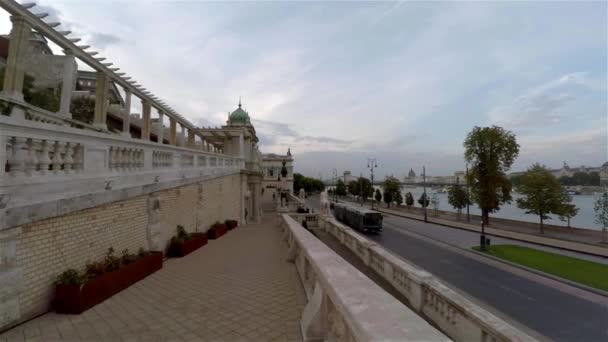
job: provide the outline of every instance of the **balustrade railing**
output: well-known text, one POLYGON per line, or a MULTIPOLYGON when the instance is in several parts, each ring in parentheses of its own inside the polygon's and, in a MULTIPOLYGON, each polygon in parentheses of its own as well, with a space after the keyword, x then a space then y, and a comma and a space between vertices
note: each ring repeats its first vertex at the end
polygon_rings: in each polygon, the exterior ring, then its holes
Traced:
MULTIPOLYGON (((70 120, 34 120, 35 116, 16 117, 0 115, 0 162, 4 167, 0 173, 0 203, 5 211, 5 219, 0 221, 0 229, 21 224, 94 205, 150 190, 153 184, 158 191, 166 185, 174 187, 196 181, 202 177, 215 177, 239 172, 242 162, 239 158, 191 148, 181 147, 126 137, 116 134, 72 125, 70 120), (107 195, 107 190, 130 190, 119 195, 107 195), (27 208, 27 213, 19 208, 27 208), (88 200, 79 201, 84 197, 88 200)), ((49 114, 27 106, 29 112, 41 113, 42 118, 53 117, 49 114)))
POLYGON ((326 245, 305 229, 288 214, 282 214, 281 219, 284 239, 289 245, 288 261, 294 262, 308 299, 301 321, 301 329, 304 340, 335 341, 448 341, 449 339, 414 312, 398 301, 334 252, 326 245))
POLYGON ((359 257, 363 262, 391 284, 409 301, 410 307, 420 314, 428 318, 446 334, 455 341, 535 341, 534 338, 484 309, 448 287, 432 275, 410 264, 373 242, 367 239, 346 226, 329 217, 320 217, 319 226, 332 235, 359 257))

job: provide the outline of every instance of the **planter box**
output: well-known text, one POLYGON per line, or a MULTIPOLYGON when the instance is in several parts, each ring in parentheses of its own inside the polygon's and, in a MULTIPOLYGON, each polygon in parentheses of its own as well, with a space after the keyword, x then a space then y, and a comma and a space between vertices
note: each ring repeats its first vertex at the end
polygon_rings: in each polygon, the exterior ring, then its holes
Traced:
POLYGON ((229 220, 226 224, 228 230, 230 230, 235 229, 238 225, 238 221, 234 220, 229 220))
POLYGON ((182 257, 189 254, 195 250, 207 244, 208 241, 206 233, 191 233, 191 239, 183 242, 172 242, 169 251, 169 255, 173 257, 182 257))
POLYGON ((88 309, 96 305, 140 280, 162 268, 163 256, 162 252, 151 252, 151 254, 119 269, 114 271, 105 273, 80 285, 66 285, 60 284, 56 285, 54 304, 55 311, 58 313, 69 314, 79 314, 88 309))
POLYGON ((221 224, 208 230, 207 235, 209 239, 216 239, 220 237, 225 234, 226 234, 227 230, 227 226, 225 224, 221 224))

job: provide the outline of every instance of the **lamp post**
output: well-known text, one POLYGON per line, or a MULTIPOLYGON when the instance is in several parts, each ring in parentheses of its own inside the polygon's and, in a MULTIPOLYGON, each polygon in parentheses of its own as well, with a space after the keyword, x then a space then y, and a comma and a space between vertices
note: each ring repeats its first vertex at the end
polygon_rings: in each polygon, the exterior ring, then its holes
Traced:
POLYGON ((363 180, 362 173, 360 173, 359 181, 360 189, 360 195, 361 205, 362 207, 364 203, 363 190, 363 183, 362 178, 363 180))
MULTIPOLYGON (((368 165, 367 166, 371 171, 371 180, 372 190, 374 190, 374 169, 378 167, 376 158, 368 158, 367 161, 368 165)), ((375 195, 375 193, 373 193, 372 196, 372 207, 371 205, 372 210, 374 209, 375 195)))
POLYGON ((466 165, 465 177, 466 185, 466 202, 467 208, 466 206, 467 216, 467 222, 470 222, 469 203, 470 202, 469 195, 469 186, 468 167, 468 162, 466 165))
POLYGON ((333 171, 334 185, 334 191, 333 189, 334 197, 334 202, 337 202, 337 177, 338 179, 337 173, 337 169, 335 168, 333 168, 332 173, 333 171))
POLYGON ((427 200, 426 187, 426 177, 425 166, 423 166, 423 195, 424 215, 424 222, 428 222, 427 217, 427 210, 428 204, 427 200))

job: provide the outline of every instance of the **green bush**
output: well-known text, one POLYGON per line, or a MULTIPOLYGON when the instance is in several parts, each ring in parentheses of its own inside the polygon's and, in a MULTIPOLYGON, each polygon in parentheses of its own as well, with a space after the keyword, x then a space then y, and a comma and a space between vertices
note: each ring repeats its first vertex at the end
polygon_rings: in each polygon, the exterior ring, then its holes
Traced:
POLYGON ((76 270, 74 269, 68 269, 62 273, 57 277, 56 284, 69 285, 80 285, 84 284, 87 278, 84 274, 82 274, 76 270))

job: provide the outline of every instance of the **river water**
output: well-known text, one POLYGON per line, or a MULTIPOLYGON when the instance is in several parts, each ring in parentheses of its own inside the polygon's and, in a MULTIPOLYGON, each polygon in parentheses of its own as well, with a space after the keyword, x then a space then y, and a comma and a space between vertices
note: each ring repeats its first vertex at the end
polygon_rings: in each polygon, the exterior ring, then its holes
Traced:
MULTIPOLYGON (((578 215, 570 219, 572 227, 584 228, 600 230, 602 227, 594 222, 594 211, 593 209, 595 201, 599 198, 599 194, 593 195, 572 195, 573 202, 579 209, 578 215)), ((517 208, 515 200, 522 196, 517 193, 513 193, 513 201, 509 204, 504 204, 498 212, 490 214, 492 218, 495 217, 525 221, 539 223, 539 218, 537 215, 525 214, 524 210, 517 208)), ((447 193, 437 193, 438 189, 434 189, 426 188, 430 199, 434 192, 439 200, 438 209, 448 211, 456 211, 448 202, 447 193)), ((407 192, 411 192, 414 198, 416 207, 421 207, 417 201, 423 192, 423 187, 402 187, 401 189, 404 199, 407 192)), ((550 215, 551 219, 545 221, 546 224, 552 224, 556 225, 567 226, 567 222, 561 221, 556 215, 550 215)), ((474 204, 470 206, 470 214, 481 215, 481 210, 474 204)), ((381 186, 374 186, 374 188, 382 190, 381 186)), ((464 214, 467 209, 463 209, 464 214)))

